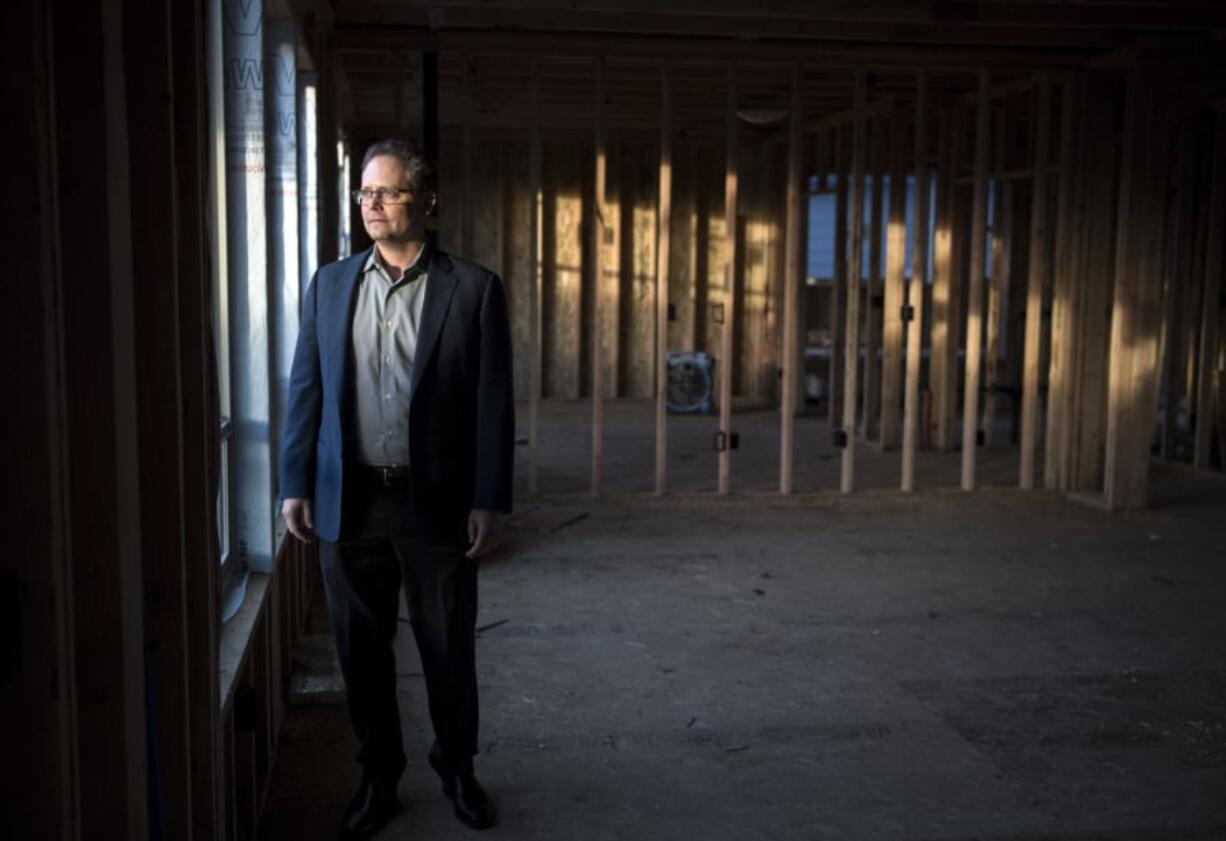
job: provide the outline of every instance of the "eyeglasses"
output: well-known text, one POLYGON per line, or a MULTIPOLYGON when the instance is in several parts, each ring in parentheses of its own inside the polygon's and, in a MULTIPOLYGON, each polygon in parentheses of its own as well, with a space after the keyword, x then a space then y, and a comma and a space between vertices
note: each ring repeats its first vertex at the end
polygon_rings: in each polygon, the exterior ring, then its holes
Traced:
POLYGON ((410 188, 379 188, 377 189, 364 189, 356 190, 351 193, 353 200, 359 205, 371 204, 377 199, 380 204, 389 205, 401 204, 406 203, 410 194, 424 191, 410 188))

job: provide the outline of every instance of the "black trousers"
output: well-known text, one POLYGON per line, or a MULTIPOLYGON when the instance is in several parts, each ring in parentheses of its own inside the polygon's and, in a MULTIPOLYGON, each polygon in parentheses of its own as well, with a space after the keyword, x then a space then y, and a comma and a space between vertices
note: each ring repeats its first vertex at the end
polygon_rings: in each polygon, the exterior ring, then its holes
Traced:
POLYGON ((320 557, 332 628, 345 681, 350 718, 361 747, 359 757, 367 781, 394 784, 406 766, 397 698, 397 680, 393 644, 398 625, 399 590, 403 585, 411 625, 423 667, 430 715, 436 736, 430 753, 453 771, 470 771, 477 750, 478 698, 475 672, 475 627, 477 608, 477 561, 465 558, 466 544, 423 540, 414 535, 409 510, 411 491, 407 478, 386 485, 381 478, 364 470, 347 471, 340 541, 320 541, 320 557))

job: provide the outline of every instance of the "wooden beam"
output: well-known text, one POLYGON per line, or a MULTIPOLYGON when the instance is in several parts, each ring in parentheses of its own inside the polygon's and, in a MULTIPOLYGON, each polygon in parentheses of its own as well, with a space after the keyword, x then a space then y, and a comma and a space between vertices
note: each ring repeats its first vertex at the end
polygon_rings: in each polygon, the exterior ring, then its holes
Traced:
POLYGON ((907 302, 912 314, 907 323, 907 344, 901 489, 908 492, 915 490, 915 457, 917 448, 919 427, 919 384, 921 365, 924 292, 927 284, 929 229, 928 221, 929 203, 927 148, 927 77, 923 69, 918 72, 916 86, 916 112, 914 136, 915 188, 916 197, 914 219, 915 229, 912 259, 912 273, 907 302))
POLYGON ((724 495, 730 491, 733 380, 735 360, 733 354, 735 315, 735 275, 737 262, 738 206, 737 126, 736 117, 737 71, 734 63, 726 66, 727 98, 726 102, 725 175, 725 255, 724 292, 721 305, 723 313, 719 367, 720 432, 722 436, 723 445, 719 453, 718 478, 718 493, 724 495))
POLYGON ((802 128, 803 133, 819 133, 824 130, 850 126, 859 116, 878 117, 889 114, 896 106, 896 99, 891 96, 886 96, 871 102, 867 102, 861 107, 854 107, 807 121, 802 128))
MULTIPOLYGON (((855 485, 855 452, 857 397, 859 358, 859 310, 862 293, 861 279, 864 232, 865 121, 862 112, 853 124, 851 147, 852 166, 851 170, 852 192, 850 231, 850 258, 848 262, 846 277, 847 316, 844 349, 844 393, 842 423, 845 444, 842 451, 840 488, 843 493, 852 493, 855 485)), ((865 70, 857 68, 855 72, 855 98, 858 112, 865 101, 866 91, 865 70)))
POLYGON ((960 26, 953 30, 947 21, 926 26, 908 25, 910 44, 887 43, 898 34, 895 26, 808 23, 775 20, 759 13, 750 23, 743 18, 722 23, 721 31, 708 35, 674 25, 670 20, 616 12, 601 15, 590 10, 573 10, 571 19, 563 21, 554 10, 550 30, 567 30, 564 40, 551 31, 525 31, 522 9, 495 10, 486 4, 472 10, 468 25, 452 10, 447 10, 448 29, 433 29, 423 12, 416 24, 406 17, 401 24, 356 22, 351 11, 337 28, 335 43, 344 52, 383 49, 400 44, 402 49, 420 49, 426 46, 446 52, 463 50, 531 55, 615 56, 627 60, 666 55, 676 60, 710 61, 712 55, 724 55, 730 61, 791 63, 801 61, 816 68, 846 70, 860 63, 877 68, 973 69, 980 67, 1003 70, 1072 69, 1085 58, 1086 51, 1107 49, 1122 42, 1124 34, 1114 30, 1099 31, 1049 27, 1024 31, 1011 26, 960 26))
MULTIPOLYGON (((1033 489, 1035 484, 1035 457, 1039 412, 1040 349, 1043 312, 1043 289, 1050 270, 1048 244, 1048 180, 1045 175, 1035 178, 1032 192, 1027 294, 1025 315, 1019 485, 1023 489, 1033 489)), ((1036 170, 1044 171, 1048 162, 1050 141, 1051 82, 1044 74, 1039 83, 1035 157, 1036 170)))
POLYGON ((805 240, 801 232, 801 197, 803 176, 801 164, 802 145, 801 122, 801 68, 796 64, 792 70, 788 139, 788 166, 785 216, 782 375, 780 454, 780 494, 793 493, 794 475, 794 443, 795 419, 799 402, 798 387, 800 383, 798 374, 802 373, 798 331, 800 300, 803 278, 802 246, 805 240))
MULTIPOLYGON (((988 96, 990 100, 1006 99, 1024 93, 1032 91, 1038 84, 1038 75, 1028 75, 1023 77, 1003 82, 996 82, 991 85, 988 92, 988 96)), ((958 100, 965 105, 972 106, 976 104, 979 95, 977 90, 972 90, 961 95, 958 100)))
POLYGON ((1226 264, 1224 253, 1226 238, 1226 114, 1218 112, 1215 116, 1213 143, 1209 228, 1205 265, 1195 400, 1193 465, 1200 469, 1208 469, 1212 445, 1214 385, 1222 377, 1222 360, 1218 353, 1223 275, 1226 264))
POLYGON ((600 495, 603 459, 603 442, 604 360, 602 336, 604 252, 604 236, 606 221, 606 206, 607 154, 604 129, 605 62, 602 57, 596 63, 594 97, 594 162, 595 172, 592 214, 590 225, 593 293, 592 299, 591 356, 592 426, 591 471, 590 493, 594 496, 600 495))
POLYGON ((969 284, 966 341, 966 358, 961 465, 961 486, 963 490, 973 490, 975 486, 977 432, 983 309, 984 253, 986 228, 986 205, 990 103, 987 96, 989 77, 988 71, 979 71, 979 95, 976 118, 975 181, 970 230, 970 262, 967 274, 969 284))
MULTIPOLYGON (((1027 181, 1035 178, 1039 171, 1032 167, 1020 167, 1007 170, 1001 170, 994 173, 993 178, 996 182, 1027 181)), ((954 178, 954 184, 973 184, 975 176, 971 173, 954 178)), ((1057 167, 1048 166, 1043 168, 1041 174, 1048 175, 1058 175, 1057 167)))
POLYGON ((656 231, 656 351, 655 355, 656 435, 655 493, 660 496, 665 492, 667 459, 667 422, 669 293, 673 171, 673 128, 671 122, 671 68, 666 60, 661 69, 660 94, 661 98, 657 220, 656 231))
POLYGON ((541 134, 538 122, 540 85, 539 60, 534 57, 531 62, 530 85, 532 123, 529 140, 529 189, 531 204, 529 220, 529 260, 530 272, 529 295, 529 343, 530 349, 528 403, 528 490, 530 497, 539 494, 539 405, 541 393, 543 352, 541 308, 543 291, 542 262, 543 205, 542 196, 542 155, 541 134))

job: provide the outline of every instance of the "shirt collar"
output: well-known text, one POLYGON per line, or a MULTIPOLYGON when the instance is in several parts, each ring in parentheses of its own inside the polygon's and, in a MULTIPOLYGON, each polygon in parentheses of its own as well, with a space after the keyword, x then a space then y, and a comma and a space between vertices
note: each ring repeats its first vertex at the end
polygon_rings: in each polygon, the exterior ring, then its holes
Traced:
MULTIPOLYGON (((427 237, 414 261, 409 267, 405 273, 406 280, 411 281, 427 272, 432 256, 433 249, 432 238, 427 237)), ((363 267, 363 275, 374 269, 380 270, 391 280, 389 271, 379 256, 379 252, 376 246, 372 246, 370 253, 363 267)))

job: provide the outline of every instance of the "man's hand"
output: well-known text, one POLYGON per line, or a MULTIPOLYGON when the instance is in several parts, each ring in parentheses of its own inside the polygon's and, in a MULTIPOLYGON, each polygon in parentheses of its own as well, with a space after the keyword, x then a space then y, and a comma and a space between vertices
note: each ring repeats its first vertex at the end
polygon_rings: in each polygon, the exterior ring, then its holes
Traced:
POLYGON ((308 499, 287 498, 283 501, 281 513, 289 531, 299 540, 305 543, 311 542, 314 537, 313 530, 314 526, 312 501, 308 499))
POLYGON ((468 523, 468 536, 471 548, 465 553, 465 557, 472 558, 479 558, 497 549, 503 539, 504 515, 501 511, 474 509, 469 512, 468 523))

